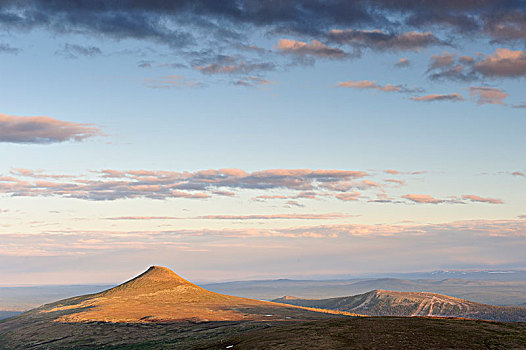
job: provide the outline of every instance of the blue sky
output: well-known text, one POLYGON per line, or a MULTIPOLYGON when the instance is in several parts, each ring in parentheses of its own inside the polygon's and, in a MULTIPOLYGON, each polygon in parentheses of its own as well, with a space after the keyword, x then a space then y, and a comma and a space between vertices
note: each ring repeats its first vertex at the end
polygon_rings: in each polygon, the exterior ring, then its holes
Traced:
POLYGON ((444 269, 524 269, 526 164, 526 133, 524 81, 526 74, 526 25, 524 4, 520 1, 430 3, 422 7, 405 2, 357 1, 351 5, 337 1, 289 2, 281 8, 271 2, 229 1, 217 6, 208 1, 152 3, 137 1, 69 4, 58 0, 54 6, 35 0, 23 4, 9 1, 0 6, 0 101, 0 243, 0 284, 113 282, 152 264, 161 264, 199 280, 320 276, 444 269))

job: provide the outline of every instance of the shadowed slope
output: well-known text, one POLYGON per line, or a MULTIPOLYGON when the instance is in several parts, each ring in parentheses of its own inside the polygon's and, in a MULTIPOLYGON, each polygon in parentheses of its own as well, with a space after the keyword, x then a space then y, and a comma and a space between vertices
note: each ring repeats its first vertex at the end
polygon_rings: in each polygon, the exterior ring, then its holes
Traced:
POLYGON ((286 304, 352 312, 364 315, 377 316, 423 316, 456 317, 502 321, 519 321, 526 322, 526 309, 517 307, 502 307, 477 303, 466 300, 433 293, 421 292, 402 292, 379 290, 375 290, 367 293, 352 296, 326 299, 301 299, 288 296, 273 300, 286 304))

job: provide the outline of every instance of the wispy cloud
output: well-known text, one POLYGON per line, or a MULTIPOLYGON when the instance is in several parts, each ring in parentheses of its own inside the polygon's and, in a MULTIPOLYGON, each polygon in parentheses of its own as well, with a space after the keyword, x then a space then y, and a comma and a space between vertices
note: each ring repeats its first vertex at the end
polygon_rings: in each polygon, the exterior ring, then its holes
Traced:
POLYGON ((394 65, 399 68, 403 68, 408 67, 412 64, 411 63, 409 59, 404 57, 405 58, 400 58, 394 65))
POLYGON ((344 201, 356 201, 359 199, 360 193, 358 192, 353 192, 349 193, 340 193, 335 195, 336 198, 341 200, 344 201))
POLYGON ((423 91, 419 88, 412 89, 400 84, 396 85, 391 84, 381 85, 376 83, 376 81, 344 81, 337 83, 337 87, 345 88, 362 89, 370 89, 385 92, 409 93, 423 91))
POLYGON ((187 219, 194 220, 326 220, 343 218, 347 218, 353 216, 351 215, 339 213, 313 214, 306 214, 294 213, 292 214, 287 214, 245 215, 209 215, 190 217, 160 216, 132 216, 110 217, 105 220, 137 220, 141 221, 150 220, 183 220, 187 219))
POLYGON ((330 47, 317 40, 313 40, 310 44, 303 42, 294 40, 286 39, 280 39, 276 47, 282 53, 298 55, 303 56, 307 56, 309 55, 322 58, 339 59, 344 58, 349 55, 341 49, 333 47, 330 47))
POLYGON ((406 194, 408 195, 403 195, 402 198, 404 198, 416 203, 431 204, 435 204, 444 203, 445 201, 446 200, 437 199, 431 196, 432 195, 420 194, 406 194))
POLYGON ((433 94, 422 96, 415 96, 410 98, 411 100, 419 102, 424 102, 445 101, 456 102, 460 101, 464 101, 464 99, 461 94, 457 93, 452 93, 450 94, 433 94))
POLYGON ((352 46, 358 48, 368 48, 374 50, 416 51, 434 45, 448 45, 448 43, 437 38, 433 33, 429 32, 422 33, 418 32, 392 33, 383 32, 382 30, 364 30, 348 29, 344 30, 334 29, 327 34, 328 38, 335 42, 352 46))
POLYGON ((466 82, 473 81, 478 78, 476 72, 473 71, 471 67, 475 60, 469 56, 461 56, 456 64, 457 56, 446 51, 441 54, 432 55, 426 73, 428 73, 428 78, 432 80, 448 80, 466 82))
POLYGON ((315 214, 301 214, 296 213, 292 214, 282 214, 260 215, 210 215, 194 217, 197 219, 224 220, 286 220, 290 219, 295 220, 327 220, 332 219, 345 218, 350 217, 350 215, 339 213, 315 214))
POLYGON ((262 87, 276 84, 276 82, 271 81, 267 79, 255 76, 248 76, 247 78, 241 79, 238 80, 233 83, 235 85, 249 87, 255 87, 259 86, 262 87))
MULTIPOLYGON (((346 224, 306 226, 295 226, 280 228, 210 229, 208 228, 149 231, 128 231, 102 230, 88 231, 80 230, 56 231, 48 230, 41 234, 2 234, 3 243, 0 247, 0 256, 47 256, 70 255, 128 250, 135 251, 146 250, 151 251, 152 248, 166 246, 175 249, 201 250, 207 247, 202 238, 215 238, 218 245, 221 239, 228 239, 223 245, 232 244, 241 240, 258 238, 262 241, 279 238, 284 239, 282 249, 291 247, 285 244, 289 240, 300 241, 304 240, 333 241, 338 245, 356 237, 370 237, 377 247, 382 238, 386 237, 408 243, 423 240, 427 237, 432 237, 434 242, 444 247, 450 247, 453 238, 456 245, 461 244, 457 239, 469 237, 467 245, 483 239, 511 240, 523 244, 526 230, 526 221, 519 219, 517 220, 477 220, 461 221, 432 224, 382 224, 378 225, 346 224)), ((426 250, 426 255, 431 251, 426 250)), ((392 247, 389 243, 386 247, 392 247)))
POLYGON ((503 90, 498 88, 482 86, 476 86, 474 87, 470 87, 468 88, 470 96, 477 99, 477 104, 481 105, 486 104, 492 104, 505 105, 504 100, 510 95, 503 90))
POLYGON ((28 117, 0 114, 0 142, 38 144, 45 144, 69 141, 81 141, 96 136, 102 135, 101 131, 98 127, 88 124, 76 123, 58 120, 47 116, 40 116, 28 117))
POLYGON ((15 55, 19 54, 22 50, 18 48, 12 47, 11 45, 3 43, 0 43, 0 54, 11 54, 15 55))
POLYGON ((503 202, 501 199, 491 198, 486 198, 475 195, 462 195, 462 199, 467 200, 474 202, 488 203, 495 204, 503 204, 503 202))
POLYGON ((253 74, 256 72, 263 72, 275 70, 276 66, 274 63, 270 62, 251 61, 239 56, 221 55, 204 55, 203 57, 194 59, 192 65, 194 69, 204 74, 211 75, 221 74, 238 75, 246 75, 253 74))
POLYGON ((195 80, 190 80, 183 76, 173 75, 169 75, 167 76, 161 76, 163 77, 145 79, 144 84, 149 88, 157 89, 180 88, 196 88, 203 87, 206 85, 195 80))
POLYGON ((54 54, 64 56, 68 58, 75 59, 79 57, 79 56, 90 57, 98 56, 102 55, 102 51, 99 47, 93 46, 88 46, 73 44, 66 43, 61 49, 56 51, 54 54))

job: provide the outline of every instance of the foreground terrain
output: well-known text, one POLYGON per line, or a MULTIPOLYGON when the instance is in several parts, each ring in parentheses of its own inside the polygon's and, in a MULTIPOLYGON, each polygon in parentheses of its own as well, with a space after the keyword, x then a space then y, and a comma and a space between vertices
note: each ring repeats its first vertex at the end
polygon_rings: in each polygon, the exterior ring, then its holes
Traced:
POLYGON ((365 349, 402 348, 406 349, 479 348, 501 349, 526 348, 526 323, 505 323, 445 318, 417 317, 366 317, 342 311, 332 311, 242 298, 214 293, 190 283, 166 268, 154 266, 139 276, 114 288, 98 293, 71 298, 48 304, 0 322, 0 349, 232 349, 343 349, 356 348, 365 349))
POLYGON ((152 323, 104 323, 100 322, 78 323, 60 323, 56 325, 40 325, 39 329, 44 333, 35 333, 35 328, 29 326, 17 332, 0 334, 0 349, 197 349, 375 349, 526 349, 526 325, 522 323, 503 323, 471 320, 415 317, 339 317, 330 319, 321 319, 313 321, 272 321, 266 322, 246 321, 190 323, 186 322, 152 323))

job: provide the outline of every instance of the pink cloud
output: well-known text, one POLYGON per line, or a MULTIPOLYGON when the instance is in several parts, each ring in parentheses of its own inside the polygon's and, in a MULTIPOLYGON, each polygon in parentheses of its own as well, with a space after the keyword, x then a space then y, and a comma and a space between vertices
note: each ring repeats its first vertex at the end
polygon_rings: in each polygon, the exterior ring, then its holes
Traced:
POLYGON ((457 93, 452 93, 450 94, 432 94, 423 96, 413 97, 410 98, 411 100, 419 102, 425 102, 444 101, 448 101, 453 102, 464 101, 464 99, 461 94, 457 93))
POLYGON ((504 100, 510 95, 501 89, 489 87, 480 86, 478 87, 469 87, 468 89, 471 97, 477 98, 477 104, 481 105, 484 104, 497 104, 504 105, 504 100))
POLYGON ((485 76, 492 77, 526 77, 526 52, 520 50, 514 51, 504 48, 497 48, 494 54, 485 56, 483 60, 474 65, 474 70, 485 76))
POLYGON ((368 48, 381 51, 386 50, 402 50, 417 51, 431 45, 444 45, 445 43, 438 39, 433 33, 429 32, 422 33, 420 32, 407 32, 396 34, 386 32, 376 29, 377 30, 335 29, 329 32, 327 36, 332 40, 339 43, 349 45, 355 47, 358 51, 362 48, 368 48))
POLYGON ((421 194, 408 194, 401 197, 407 199, 416 203, 433 204, 443 203, 445 201, 443 200, 437 199, 429 195, 421 194))
POLYGON ((404 180, 392 179, 386 179, 383 181, 393 183, 400 185, 400 186, 405 185, 405 181, 404 180))
POLYGON ((400 68, 402 67, 406 67, 410 66, 410 60, 404 57, 405 58, 400 58, 395 64, 395 66, 400 68))
POLYGON ((223 196, 230 197, 234 197, 235 195, 235 193, 230 191, 213 191, 212 194, 223 196))
POLYGON ((176 220, 185 219, 183 218, 171 216, 122 216, 120 217, 114 217, 104 218, 107 220, 176 220))
POLYGON ((336 86, 343 88, 368 89, 371 89, 386 92, 407 92, 407 88, 406 88, 401 85, 394 85, 390 84, 382 85, 377 84, 375 81, 346 81, 342 82, 338 82, 336 86))
POLYGON ((293 214, 282 214, 260 215, 209 215, 196 217, 196 219, 228 220, 280 220, 284 219, 309 220, 324 220, 342 218, 349 217, 349 215, 338 213, 316 214, 299 214, 295 213, 293 214))
POLYGON ((358 192, 352 192, 350 193, 344 193, 336 194, 335 197, 343 201, 356 201, 359 199, 360 193, 358 192))
POLYGON ((479 196, 473 195, 462 195, 462 199, 467 200, 469 200, 473 202, 479 202, 495 204, 503 204, 503 201, 499 199, 491 198, 484 198, 479 196))
POLYGON ((432 55, 430 61, 429 65, 428 70, 429 71, 439 68, 450 66, 454 64, 455 55, 452 54, 446 51, 441 54, 432 55))
POLYGON ((343 58, 348 55, 342 50, 338 48, 330 47, 317 40, 312 40, 311 44, 299 41, 287 39, 280 39, 278 42, 277 47, 281 52, 286 53, 300 55, 309 55, 326 58, 343 58))
MULTIPOLYGON (((47 175, 43 173, 25 169, 18 172, 12 171, 22 177, 32 177, 38 180, 33 182, 11 177, 0 177, 0 192, 16 196, 56 196, 92 200, 112 200, 126 198, 141 198, 162 199, 175 198, 206 199, 213 195, 230 196, 236 195, 233 190, 243 190, 248 189, 265 191, 269 190, 284 189, 297 192, 293 194, 281 195, 277 198, 270 195, 256 197, 256 199, 297 199, 301 198, 314 199, 317 195, 316 190, 326 190, 325 186, 345 184, 354 179, 360 179, 370 174, 362 171, 339 170, 335 169, 324 170, 298 169, 270 169, 249 173, 239 169, 213 169, 191 172, 136 170, 123 171, 110 169, 106 169, 99 171, 90 171, 99 177, 81 176, 47 175), (57 181, 42 181, 40 178, 51 178, 57 181)), ((372 186, 372 181, 361 181, 365 185, 372 186)))
POLYGON ((76 123, 58 120, 47 116, 23 117, 19 116, 0 114, 0 142, 17 143, 45 144, 71 141, 75 141, 79 142, 89 138, 102 135, 101 130, 91 124, 86 124, 76 123))
POLYGON ((145 86, 149 88, 156 89, 179 88, 193 88, 202 87, 205 85, 199 81, 190 80, 183 76, 171 75, 166 76, 162 76, 157 78, 153 78, 145 79, 144 82, 145 86))

